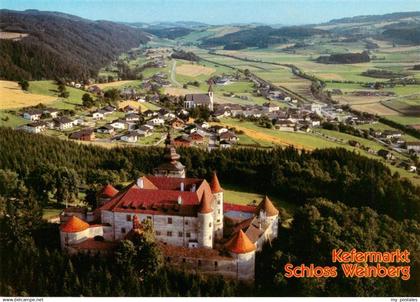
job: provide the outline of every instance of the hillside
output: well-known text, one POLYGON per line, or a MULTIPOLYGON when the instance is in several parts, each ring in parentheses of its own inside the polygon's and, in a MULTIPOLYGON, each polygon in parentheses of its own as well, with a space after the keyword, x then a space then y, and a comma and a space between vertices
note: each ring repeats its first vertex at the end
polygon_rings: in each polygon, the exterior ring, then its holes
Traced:
POLYGON ((357 16, 349 18, 335 19, 323 24, 316 25, 315 28, 329 30, 334 34, 345 35, 348 37, 356 37, 360 38, 365 37, 372 37, 383 40, 387 40, 399 44, 407 44, 420 45, 420 12, 399 12, 397 13, 378 15, 357 16))
POLYGON ((51 12, 44 12, 33 10, 21 11, 0 10, 1 21, 0 26, 0 31, 24 34, 28 35, 20 39, 3 39, 0 44, 0 51, 2 55, 0 59, 0 79, 17 80, 22 78, 30 80, 51 79, 58 77, 79 80, 96 75, 99 69, 108 63, 119 54, 148 41, 147 35, 141 30, 121 24, 105 21, 91 21, 67 14, 51 12))
POLYGON ((224 46, 224 49, 232 50, 235 49, 241 49, 249 47, 267 48, 270 44, 285 43, 295 39, 300 39, 321 34, 326 34, 328 31, 307 27, 295 26, 276 29, 269 26, 259 26, 251 29, 246 29, 232 33, 227 34, 223 36, 204 39, 201 43, 205 46, 211 47, 220 46, 224 46))

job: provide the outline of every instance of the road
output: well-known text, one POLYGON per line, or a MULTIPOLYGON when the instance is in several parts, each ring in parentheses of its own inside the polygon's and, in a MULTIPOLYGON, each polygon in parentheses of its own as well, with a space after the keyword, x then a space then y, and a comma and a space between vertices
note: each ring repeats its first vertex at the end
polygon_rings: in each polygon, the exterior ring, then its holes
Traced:
POLYGON ((174 85, 178 87, 182 87, 182 84, 177 81, 176 78, 176 65, 177 61, 175 60, 173 60, 172 69, 171 67, 170 77, 171 81, 174 85))

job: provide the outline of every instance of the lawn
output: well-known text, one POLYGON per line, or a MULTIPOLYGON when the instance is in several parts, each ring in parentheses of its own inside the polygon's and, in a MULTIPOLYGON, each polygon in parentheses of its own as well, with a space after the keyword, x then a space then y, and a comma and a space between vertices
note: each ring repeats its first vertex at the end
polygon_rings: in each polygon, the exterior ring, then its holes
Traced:
POLYGON ((50 106, 59 109, 74 109, 76 105, 82 105, 82 98, 83 94, 87 93, 86 91, 67 86, 66 85, 66 89, 69 93, 69 98, 58 98, 57 85, 52 81, 30 81, 29 92, 43 95, 56 97, 57 101, 50 103, 50 106))
POLYGON ((4 111, 0 111, 0 126, 3 127, 9 127, 14 128, 20 126, 29 122, 29 121, 24 119, 21 117, 16 115, 16 113, 12 113, 4 111))

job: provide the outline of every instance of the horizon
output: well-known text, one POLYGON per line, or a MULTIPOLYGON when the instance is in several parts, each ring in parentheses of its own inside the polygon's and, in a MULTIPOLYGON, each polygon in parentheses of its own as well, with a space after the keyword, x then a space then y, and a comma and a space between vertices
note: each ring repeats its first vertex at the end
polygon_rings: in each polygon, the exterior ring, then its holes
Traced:
POLYGON ((120 1, 102 0, 64 0, 60 1, 48 0, 31 0, 23 1, 3 0, 0 7, 6 9, 22 11, 31 9, 43 11, 51 11, 69 14, 93 20, 106 20, 118 22, 158 23, 163 22, 199 22, 211 25, 234 24, 244 24, 255 23, 279 25, 297 25, 321 23, 336 19, 366 15, 379 15, 400 12, 412 12, 419 11, 420 0, 409 0, 402 2, 397 2, 389 0, 382 1, 379 8, 376 0, 284 0, 279 1, 269 0, 262 0, 258 2, 251 0, 231 0, 228 4, 221 0, 203 0, 199 2, 191 0, 148 0, 124 0, 120 1), (99 7, 91 7, 100 4, 99 7), (233 16, 232 11, 236 11, 233 16))

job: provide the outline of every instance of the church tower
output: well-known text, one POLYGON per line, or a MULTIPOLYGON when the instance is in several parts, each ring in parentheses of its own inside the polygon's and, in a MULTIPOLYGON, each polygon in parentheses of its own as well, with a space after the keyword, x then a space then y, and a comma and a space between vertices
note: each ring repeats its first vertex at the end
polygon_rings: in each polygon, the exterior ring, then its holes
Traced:
POLYGON ((154 176, 161 176, 181 178, 185 178, 186 174, 185 171, 185 167, 179 161, 180 155, 176 153, 176 150, 173 144, 170 133, 168 131, 167 137, 165 141, 164 163, 163 163, 154 169, 154 176))
POLYGON ((223 238, 223 205, 224 201, 223 190, 220 185, 216 172, 214 172, 212 178, 210 185, 213 196, 214 207, 214 213, 213 211, 214 219, 214 233, 215 239, 219 240, 223 238))

